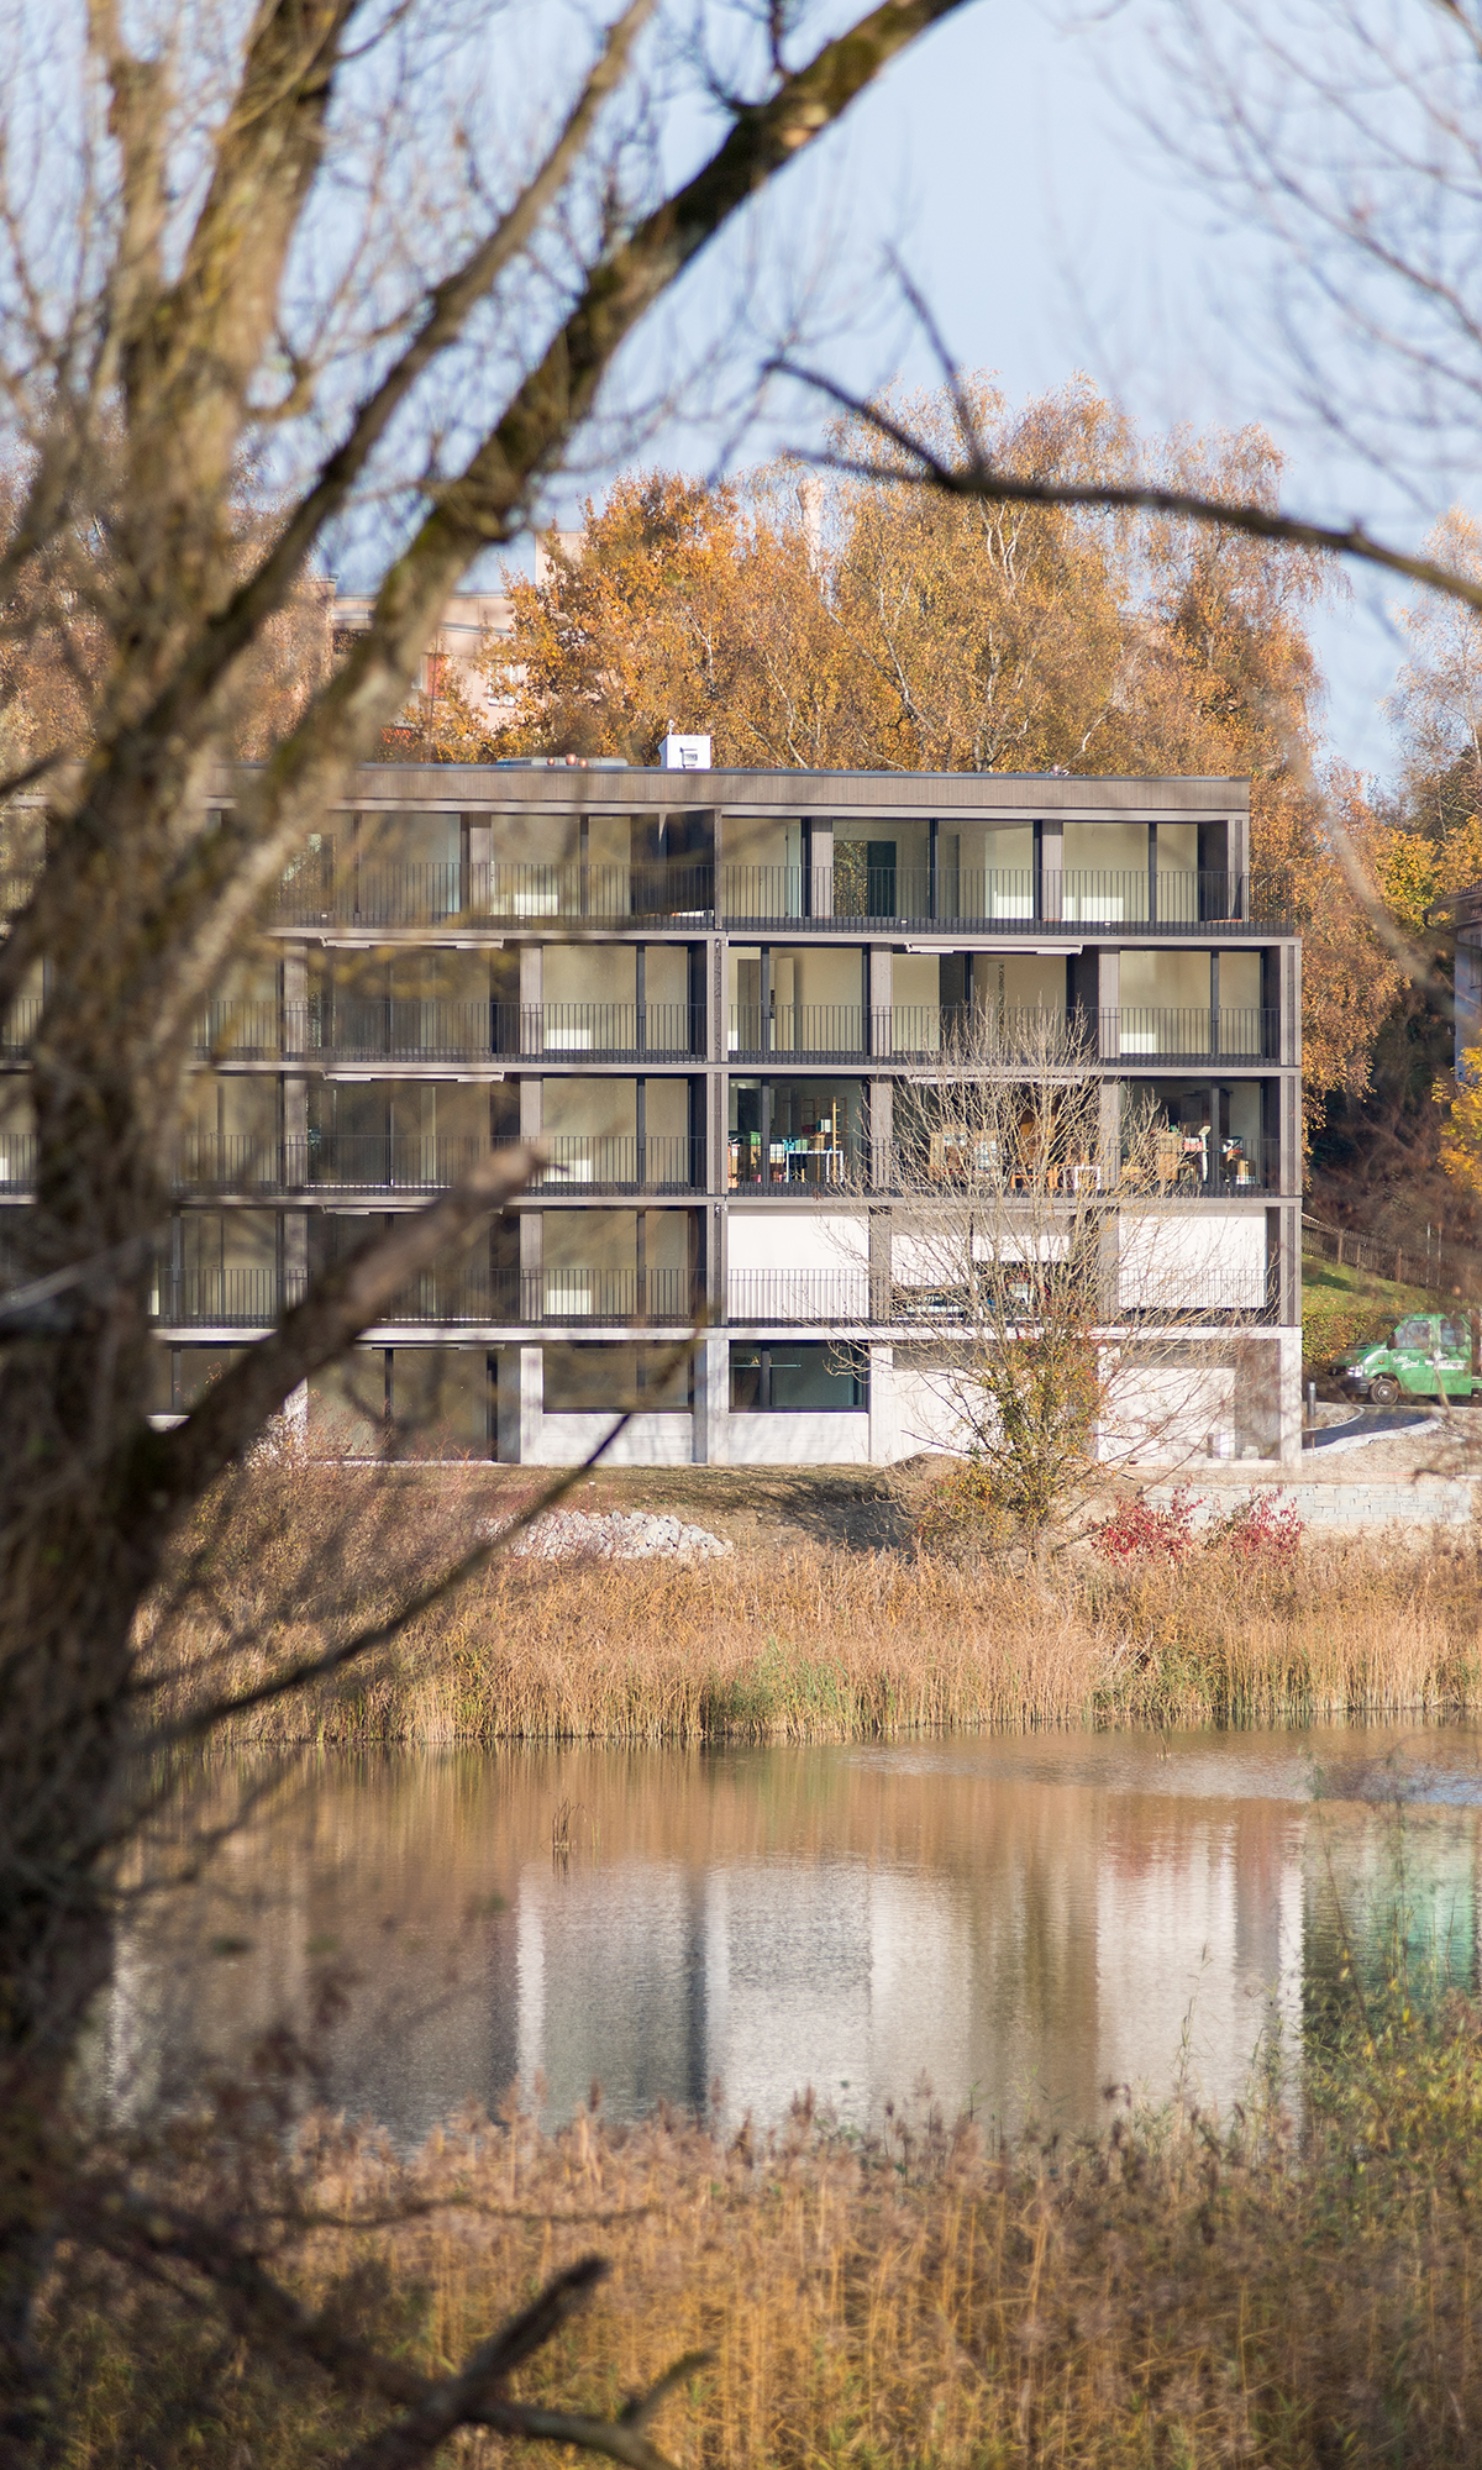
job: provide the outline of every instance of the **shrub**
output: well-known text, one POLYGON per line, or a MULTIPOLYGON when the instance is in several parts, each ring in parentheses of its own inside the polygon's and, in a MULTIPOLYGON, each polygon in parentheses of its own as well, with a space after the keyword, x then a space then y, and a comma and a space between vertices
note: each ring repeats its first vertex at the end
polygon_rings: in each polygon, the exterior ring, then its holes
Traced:
POLYGON ((1196 1546, 1193 1523, 1198 1503, 1187 1487, 1179 1486, 1165 1506, 1157 1508, 1144 1494, 1127 1501, 1099 1531, 1098 1547, 1105 1558, 1117 1564, 1146 1560, 1184 1561, 1196 1546))
POLYGON ((1261 1493, 1238 1506, 1211 1535, 1210 1542, 1249 1560, 1291 1565, 1296 1559, 1304 1533, 1304 1523, 1294 1503, 1279 1493, 1261 1493))

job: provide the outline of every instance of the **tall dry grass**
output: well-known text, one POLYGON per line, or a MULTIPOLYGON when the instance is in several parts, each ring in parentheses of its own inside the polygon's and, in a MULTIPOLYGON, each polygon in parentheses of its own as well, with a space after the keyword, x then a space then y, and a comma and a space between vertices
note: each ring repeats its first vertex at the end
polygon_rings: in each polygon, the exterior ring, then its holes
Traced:
MULTIPOLYGON (((611 2411, 687 2349, 713 2355, 665 2405, 655 2433, 672 2460, 742 2470, 806 2470, 889 2463, 941 2470, 1052 2463, 1178 2470, 1242 2461, 1274 2470, 1401 2464, 1420 2470, 1482 2459, 1482 2349, 1477 2314, 1482 2078, 1476 2014, 1459 2006, 1419 2023, 1400 1999, 1308 2073, 1304 2131, 1257 2105, 1225 2125, 1189 2114, 1118 2121, 1097 2143, 994 2154, 971 2125, 896 2118, 876 2141, 847 2140, 801 2108, 781 2134, 726 2142, 672 2118, 617 2132, 590 2115, 547 2137, 521 2117, 442 2135, 411 2161, 330 2125, 308 2139, 296 2168, 269 2157, 255 2195, 236 2149, 192 2150, 178 2134, 171 2195, 216 2173, 232 2190, 233 2218, 283 2276, 336 2323, 441 2373, 561 2265, 598 2247, 616 2268, 589 2315, 519 2377, 522 2395, 611 2411)), ((144 2287, 64 2257, 48 2332, 67 2402, 73 2470, 191 2461, 211 2470, 304 2470, 335 2457, 364 2419, 284 2352, 258 2354, 187 2287, 144 2287)), ((459 2459, 494 2460, 493 2443, 469 2437, 459 2459)))
MULTIPOLYGON (((1109 1567, 1088 1556, 1039 1574, 1000 1563, 798 1544, 746 1550, 707 1564, 499 1561, 387 1648, 311 1696, 264 1707, 238 1723, 240 1740, 368 1745, 582 1741, 825 1741, 936 1729, 1134 1723, 1165 1726, 1464 1711, 1482 1703, 1482 1595, 1473 1545, 1410 1554, 1367 1542, 1309 1546, 1291 1566, 1211 1546, 1182 1563, 1109 1567)), ((158 1653, 175 1668, 160 1703, 176 1713, 201 1689, 202 1657, 237 1690, 390 1607, 406 1573, 424 1570, 471 1532, 467 1507, 415 1487, 379 1502, 373 1527, 346 1522, 324 1543, 333 1497, 308 1486, 263 1491, 214 1540, 211 1583, 188 1594, 158 1653)))

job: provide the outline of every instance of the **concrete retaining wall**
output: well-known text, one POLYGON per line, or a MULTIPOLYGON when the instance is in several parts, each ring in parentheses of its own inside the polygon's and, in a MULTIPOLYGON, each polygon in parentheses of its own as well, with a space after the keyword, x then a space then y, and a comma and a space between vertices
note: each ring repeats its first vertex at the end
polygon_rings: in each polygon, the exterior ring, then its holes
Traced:
MULTIPOLYGON (((1205 1487, 1193 1476, 1183 1488, 1195 1498, 1195 1527, 1265 1494, 1292 1504, 1309 1532, 1347 1532, 1401 1529, 1421 1541, 1435 1528, 1454 1529, 1468 1527, 1476 1513, 1475 1487, 1469 1479, 1437 1477, 1373 1481, 1222 1483, 1205 1487)), ((1156 1506, 1167 1506, 1177 1486, 1169 1484, 1149 1488, 1148 1497, 1156 1506)))

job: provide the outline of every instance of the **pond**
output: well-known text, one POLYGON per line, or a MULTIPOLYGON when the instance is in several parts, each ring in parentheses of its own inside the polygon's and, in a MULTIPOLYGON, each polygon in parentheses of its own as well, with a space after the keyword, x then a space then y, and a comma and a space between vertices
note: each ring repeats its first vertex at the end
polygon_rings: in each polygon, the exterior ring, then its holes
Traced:
MULTIPOLYGON (((263 2033, 285 2024, 316 2050, 327 2100, 413 2141, 470 2100, 494 2110, 515 2084, 549 2122, 561 2121, 599 2085, 606 2115, 626 2119, 663 2103, 774 2122, 805 2086, 856 2125, 925 2093, 1003 2129, 1095 2127, 1113 2087, 1163 2098, 1179 2083, 1222 2106, 1241 2096, 1263 2051, 1284 2069, 1330 2006, 1345 1942, 1373 1967, 1406 1960, 1461 1986, 1477 1985, 1482 1732, 1372 1726, 1298 1732, 942 1738, 884 1746, 689 1752, 591 1750, 305 1759, 223 1846, 206 1882, 143 1903, 125 1931, 90 2064, 114 2112, 187 2091, 205 2062, 236 2064, 263 2033)), ((251 1772, 202 1784, 216 1817, 251 1772)))

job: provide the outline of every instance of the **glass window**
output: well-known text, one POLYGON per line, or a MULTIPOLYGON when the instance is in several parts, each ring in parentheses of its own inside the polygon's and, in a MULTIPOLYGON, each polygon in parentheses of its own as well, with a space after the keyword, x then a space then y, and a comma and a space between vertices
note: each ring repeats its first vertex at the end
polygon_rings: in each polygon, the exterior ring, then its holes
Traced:
POLYGON ((1396 1332, 1394 1343, 1397 1348, 1410 1349, 1429 1349, 1431 1342, 1431 1330, 1428 1321, 1422 1318, 1412 1318, 1401 1323, 1396 1332))
POLYGON ((830 1343, 751 1345, 732 1345, 730 1357, 730 1395, 732 1412, 778 1412, 785 1413, 858 1412, 868 1405, 868 1358, 865 1349, 830 1343))
POLYGON ((568 1413, 658 1411, 685 1412, 690 1408, 692 1387, 691 1354, 687 1347, 668 1349, 638 1344, 597 1342, 547 1345, 544 1351, 544 1411, 549 1414, 568 1413))
POLYGON ((733 1079, 730 1085, 729 1179, 732 1186, 757 1185, 806 1188, 842 1183, 859 1170, 863 1154, 863 1085, 856 1081, 813 1078, 768 1082, 733 1079))
POLYGON ((494 1358, 480 1347, 398 1347, 390 1352, 391 1445, 396 1456, 418 1459, 487 1459, 495 1431, 494 1358))
POLYGON ((1461 1355, 1468 1355, 1471 1347, 1471 1334, 1468 1322, 1463 1318, 1448 1318, 1441 1323, 1441 1341, 1444 1352, 1461 1355))

